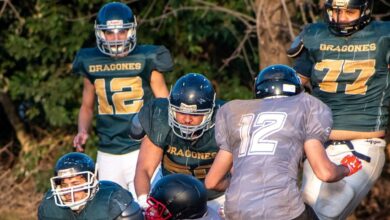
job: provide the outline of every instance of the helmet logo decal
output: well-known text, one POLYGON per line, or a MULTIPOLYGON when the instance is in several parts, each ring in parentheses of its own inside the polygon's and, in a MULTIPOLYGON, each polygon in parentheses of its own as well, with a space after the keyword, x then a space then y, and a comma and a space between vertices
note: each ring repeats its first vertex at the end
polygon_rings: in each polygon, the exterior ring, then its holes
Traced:
POLYGON ((78 172, 73 168, 70 168, 68 169, 59 170, 58 172, 58 176, 63 177, 70 177, 76 174, 78 172))
POLYGON ((296 93, 296 86, 291 84, 283 84, 283 86, 282 90, 285 92, 289 92, 296 93))
POLYGON ((122 28, 123 26, 123 20, 108 20, 107 23, 108 28, 122 28))
POLYGON ((348 4, 349 4, 349 0, 336 0, 333 2, 333 6, 336 7, 340 7, 347 8, 348 4))
POLYGON ((180 103, 180 107, 179 108, 180 112, 184 112, 185 114, 185 112, 189 113, 196 112, 197 110, 197 105, 188 105, 184 103, 180 103))

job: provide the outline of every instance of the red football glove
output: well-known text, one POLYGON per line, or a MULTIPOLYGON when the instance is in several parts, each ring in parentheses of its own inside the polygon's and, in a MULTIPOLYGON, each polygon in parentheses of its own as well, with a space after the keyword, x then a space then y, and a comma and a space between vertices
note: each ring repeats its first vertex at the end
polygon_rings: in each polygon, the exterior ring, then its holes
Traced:
POLYGON ((347 155, 342 159, 340 163, 344 166, 348 168, 349 169, 349 173, 348 176, 352 175, 361 169, 362 167, 361 161, 355 156, 353 155, 347 155))

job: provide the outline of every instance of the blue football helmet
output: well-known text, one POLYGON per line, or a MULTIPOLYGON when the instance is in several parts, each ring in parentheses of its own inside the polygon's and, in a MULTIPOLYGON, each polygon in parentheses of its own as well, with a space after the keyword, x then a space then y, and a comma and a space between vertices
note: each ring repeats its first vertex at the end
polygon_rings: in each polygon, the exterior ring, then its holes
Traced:
POLYGON ((101 52, 107 55, 112 56, 125 56, 129 53, 135 48, 136 44, 136 25, 137 27, 136 19, 131 9, 125 4, 117 2, 113 2, 104 5, 99 11, 95 23, 95 34, 96 38, 97 46, 101 52), (121 40, 117 39, 113 41, 110 41, 106 39, 105 33, 118 34, 124 31, 127 31, 127 37, 125 40, 121 40))
POLYGON ((326 0, 325 5, 325 20, 328 24, 329 30, 334 34, 338 36, 348 36, 363 28, 371 21, 372 17, 371 17, 373 6, 373 0, 326 0), (343 23, 339 22, 339 17, 335 21, 332 17, 332 13, 337 13, 337 11, 343 9, 360 9, 360 14, 359 18, 353 21, 347 23, 343 23))
POLYGON ((255 84, 255 97, 259 99, 264 98, 272 97, 273 98, 297 95, 303 90, 300 79, 297 75, 295 70, 285 65, 276 64, 278 65, 272 65, 260 71, 256 79, 255 84))
POLYGON ((80 209, 91 199, 92 199, 96 192, 98 187, 97 170, 93 161, 89 156, 83 153, 72 152, 64 155, 57 162, 55 166, 54 172, 54 176, 50 180, 51 184, 51 188, 54 198, 56 205, 62 207, 68 207, 75 211, 80 209), (79 176, 84 178, 85 182, 75 185, 70 186, 63 184, 65 179, 67 179, 79 176), (74 193, 78 192, 85 192, 86 196, 79 200, 75 198, 74 193), (65 197, 69 197, 70 194, 70 199, 65 197))
POLYGON ((169 97, 169 113, 168 117, 169 125, 178 137, 188 140, 194 140, 202 136, 204 132, 213 127, 214 123, 212 117, 215 104, 215 91, 210 81, 206 77, 201 74, 195 73, 189 73, 178 79, 171 90, 169 97), (176 113, 180 113, 194 115, 202 115, 204 120, 198 125, 183 125, 176 120, 176 113))
POLYGON ((145 216, 147 220, 154 220, 183 219, 199 219, 207 214, 207 192, 202 182, 194 177, 186 174, 171 174, 160 179, 153 188, 147 201, 149 205, 145 212, 145 216))

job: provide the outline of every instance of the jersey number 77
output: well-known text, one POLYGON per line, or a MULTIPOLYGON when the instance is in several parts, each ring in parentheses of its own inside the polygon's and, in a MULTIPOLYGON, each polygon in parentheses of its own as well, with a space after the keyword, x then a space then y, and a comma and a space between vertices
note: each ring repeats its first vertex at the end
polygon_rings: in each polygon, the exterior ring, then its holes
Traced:
POLYGON ((374 59, 364 60, 324 60, 316 64, 314 68, 317 71, 323 71, 328 70, 319 86, 322 91, 332 93, 336 93, 338 86, 338 79, 345 74, 353 74, 357 72, 360 72, 356 79, 350 84, 346 84, 344 93, 350 95, 365 95, 367 91, 367 86, 366 84, 370 77, 374 76, 375 70, 375 63, 376 63, 374 59))

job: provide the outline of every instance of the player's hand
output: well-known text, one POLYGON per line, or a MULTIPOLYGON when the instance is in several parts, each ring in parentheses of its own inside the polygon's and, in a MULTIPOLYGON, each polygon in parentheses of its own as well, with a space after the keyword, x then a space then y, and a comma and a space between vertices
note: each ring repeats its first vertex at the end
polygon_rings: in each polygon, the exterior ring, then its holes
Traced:
POLYGON ((84 148, 81 146, 85 144, 89 136, 88 135, 86 132, 80 132, 74 137, 73 144, 73 145, 76 151, 79 152, 84 152, 84 148))
POLYGON ((147 202, 147 198, 148 196, 144 194, 145 195, 141 195, 136 199, 139 201, 137 201, 140 207, 145 211, 146 211, 146 210, 149 206, 149 204, 147 202))
POLYGON ((352 175, 360 170, 362 167, 361 161, 355 156, 353 155, 347 155, 341 160, 341 164, 349 169, 349 173, 348 176, 352 175))

